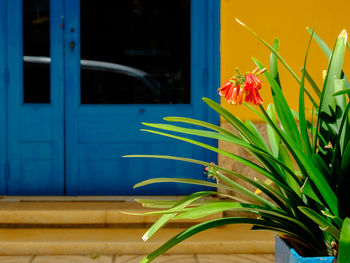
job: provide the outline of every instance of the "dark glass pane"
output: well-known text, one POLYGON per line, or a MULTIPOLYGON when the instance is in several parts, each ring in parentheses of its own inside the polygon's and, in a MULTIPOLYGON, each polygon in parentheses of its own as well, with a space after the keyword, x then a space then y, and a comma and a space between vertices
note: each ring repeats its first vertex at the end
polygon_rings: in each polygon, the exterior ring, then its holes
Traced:
POLYGON ((50 103, 50 31, 49 8, 49 0, 23 0, 23 44, 24 66, 23 70, 24 80, 23 88, 24 100, 25 103, 50 103))
POLYGON ((144 103, 149 104, 160 103, 164 104, 175 103, 190 103, 190 0, 165 1, 161 0, 137 0, 109 1, 103 4, 96 0, 82 0, 81 5, 81 55, 82 59, 81 82, 81 104, 135 104, 144 103))

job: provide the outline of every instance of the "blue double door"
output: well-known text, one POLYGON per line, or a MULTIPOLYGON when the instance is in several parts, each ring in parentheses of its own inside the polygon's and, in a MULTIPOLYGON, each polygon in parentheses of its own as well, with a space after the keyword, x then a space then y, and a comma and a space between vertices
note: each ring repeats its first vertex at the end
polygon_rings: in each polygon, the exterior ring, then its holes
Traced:
MULTIPOLYGON (((77 0, 32 1, 32 6, 21 0, 2 1, 2 6, 6 7, 7 29, 1 31, 6 37, 6 69, 8 73, 6 88, 7 92, 6 113, 7 126, 6 138, 7 154, 2 183, 3 194, 16 195, 124 195, 185 194, 195 190, 192 186, 180 184, 156 185, 133 190, 133 185, 143 180, 156 177, 177 177, 204 178, 203 167, 173 161, 121 158, 125 154, 158 154, 182 156, 213 161, 215 156, 194 146, 158 136, 140 132, 141 122, 161 122, 163 116, 185 116, 207 120, 211 118, 200 98, 214 95, 217 82, 217 44, 207 37, 217 35, 216 28, 207 24, 218 10, 217 1, 191 0, 165 11, 176 9, 188 16, 188 24, 170 24, 166 27, 155 28, 157 23, 153 18, 174 20, 175 13, 160 14, 165 10, 155 10, 149 1, 132 1, 143 3, 136 6, 108 6, 110 1, 81 1, 86 3, 99 2, 84 6, 77 0), (182 25, 185 38, 173 47, 169 44, 173 42, 171 29, 178 30, 182 25), (48 40, 43 42, 44 23, 48 40), (168 28, 169 34, 163 34, 168 28), (43 26, 37 30, 36 25, 43 26)), ((160 1, 155 1, 154 6, 159 6, 160 1)))

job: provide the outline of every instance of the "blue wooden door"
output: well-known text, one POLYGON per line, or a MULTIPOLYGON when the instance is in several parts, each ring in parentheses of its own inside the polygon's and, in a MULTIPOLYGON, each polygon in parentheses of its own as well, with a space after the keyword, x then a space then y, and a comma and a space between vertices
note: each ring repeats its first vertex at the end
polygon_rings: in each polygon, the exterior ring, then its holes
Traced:
POLYGON ((204 178, 202 167, 171 161, 143 159, 125 159, 120 156, 130 154, 155 154, 174 155, 214 161, 215 156, 197 147, 157 136, 140 132, 141 122, 160 122, 164 116, 185 116, 206 120, 217 121, 201 101, 202 96, 213 97, 218 83, 219 48, 218 41, 219 10, 218 1, 210 0, 175 1, 185 3, 166 10, 157 10, 156 6, 164 1, 126 1, 122 4, 91 6, 86 3, 97 1, 61 0, 2 1, 7 10, 7 57, 5 63, 9 71, 7 114, 7 135, 0 134, 0 139, 7 138, 8 152, 6 166, 8 178, 3 180, 4 193, 14 195, 91 195, 185 194, 195 190, 191 185, 155 185, 133 191, 132 186, 138 182, 155 177, 179 177, 204 178), (177 31, 185 23, 167 24, 163 19, 185 21, 188 14, 188 30, 183 31, 184 36, 174 38, 173 30, 177 31), (24 5, 34 5, 36 17, 29 17, 24 5), (151 48, 137 46, 143 37, 151 48), (143 25, 144 21, 154 25, 163 25, 159 29, 143 25), (105 37, 115 34, 114 45, 105 37), (94 28, 103 19, 106 23, 94 28), (167 45, 162 44, 164 37, 168 39, 167 45), (177 54, 178 50, 185 50, 185 54, 177 54), (184 14, 177 14, 172 12, 176 9, 184 14), (130 9, 130 2, 137 5, 130 9), (36 36, 39 43, 33 42, 36 36))
POLYGON ((63 67, 63 35, 62 26, 63 6, 57 0, 47 1, 32 1, 13 0, 3 1, 6 8, 7 26, 7 34, 5 39, 7 48, 7 104, 7 132, 8 152, 6 168, 7 177, 5 194, 14 195, 64 195, 64 125, 63 67), (25 60, 24 57, 44 58, 51 60, 51 62, 36 63, 31 60, 25 60))
MULTIPOLYGON (((67 47, 65 60, 66 78, 65 92, 66 100, 66 142, 66 170, 67 194, 93 195, 108 194, 126 195, 131 194, 185 194, 194 190, 193 186, 185 185, 155 185, 142 189, 132 190, 133 185, 143 180, 155 177, 178 177, 205 178, 202 167, 170 161, 143 159, 125 159, 120 156, 128 154, 159 154, 183 156, 207 160, 206 152, 191 145, 140 132, 141 122, 160 122, 164 116, 185 116, 204 119, 208 116, 205 107, 200 98, 208 95, 206 74, 208 74, 207 61, 207 11, 208 2, 201 0, 168 2, 160 1, 134 1, 139 3, 133 7, 130 3, 123 5, 119 2, 111 7, 109 3, 102 8, 75 0, 67 0, 65 8, 66 29, 68 33, 65 45, 67 47), (170 10, 178 10, 184 14, 177 14, 177 20, 185 20, 188 13, 188 38, 183 40, 188 43, 188 59, 190 82, 183 84, 188 91, 188 96, 172 104, 165 98, 164 103, 154 102, 151 98, 142 103, 137 103, 129 98, 119 101, 123 94, 130 91, 133 84, 131 79, 125 82, 114 83, 114 89, 118 90, 115 101, 110 103, 104 98, 100 104, 96 97, 84 99, 84 89, 88 89, 83 82, 85 70, 81 60, 99 58, 104 50, 110 48, 110 55, 103 59, 138 69, 135 65, 143 66, 142 71, 148 69, 154 73, 149 75, 157 81, 156 75, 160 70, 139 62, 141 55, 149 64, 157 63, 157 56, 151 54, 167 54, 168 61, 163 61, 162 67, 171 67, 166 64, 172 59, 171 48, 167 49, 160 43, 152 44, 158 41, 156 30, 162 30, 155 21, 155 17, 159 17, 160 22, 167 25, 163 30, 170 30, 169 34, 174 34, 173 25, 169 23, 174 15, 170 10), (102 44, 96 43, 91 56, 87 51, 89 42, 94 42, 97 37, 102 44), (133 42, 141 42, 142 38, 154 38, 153 42, 141 47, 133 42), (142 25, 137 23, 138 16, 142 16, 142 23, 146 23, 150 19, 152 24, 139 30, 142 25), (89 25, 86 15, 93 12, 96 20, 89 25), (122 31, 132 30, 139 38, 135 41, 134 37, 122 31), (100 21, 111 14, 113 18, 104 24, 100 21), (98 28, 95 34, 89 34, 88 30, 93 30, 94 23, 98 28), (118 36, 112 37, 97 34, 101 31, 105 34, 113 34, 118 36), (153 12, 147 17, 145 5, 149 5, 149 12, 153 12), (115 22, 116 17, 124 15, 123 19, 118 20, 121 25, 115 22), (116 41, 115 46, 111 49, 110 41, 116 41), (128 45, 119 44, 129 38, 128 45), (121 56, 116 57, 115 53, 123 52, 121 56), (166 12, 163 16, 160 12, 166 12)), ((184 54, 179 54, 178 60, 181 61, 184 54)), ((161 33, 162 41, 168 37, 161 33)), ((149 90, 152 96, 158 96, 149 90)), ((182 25, 176 24, 176 29, 182 25)))

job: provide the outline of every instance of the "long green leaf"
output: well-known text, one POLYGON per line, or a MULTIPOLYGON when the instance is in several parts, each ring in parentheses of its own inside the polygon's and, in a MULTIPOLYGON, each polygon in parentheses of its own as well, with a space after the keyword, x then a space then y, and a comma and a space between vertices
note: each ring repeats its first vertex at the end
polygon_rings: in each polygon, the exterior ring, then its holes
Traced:
MULTIPOLYGON (((182 161, 193 163, 205 166, 206 167, 212 167, 239 179, 240 179, 257 188, 260 190, 273 200, 280 198, 279 194, 277 194, 274 188, 264 183, 258 182, 260 181, 253 180, 246 176, 241 175, 223 167, 206 162, 189 158, 177 157, 173 156, 153 155, 129 155, 123 157, 130 157, 153 158, 157 158, 182 161)), ((267 177, 272 181, 279 187, 283 188, 288 194, 290 203, 289 205, 291 209, 300 201, 291 189, 281 181, 276 179, 274 176, 271 175, 267 177)), ((236 182, 234 182, 222 174, 220 172, 217 176, 221 181, 226 183, 227 185, 236 184, 236 182)), ((259 196, 260 202, 270 207, 275 207, 275 205, 270 202, 259 196)), ((286 200, 283 197, 282 200, 286 200)))
POLYGON ((326 44, 314 31, 314 30, 311 29, 307 27, 306 30, 307 28, 307 30, 312 36, 320 47, 327 57, 329 60, 331 56, 331 50, 326 44))
POLYGON ((287 147, 289 151, 293 156, 299 167, 304 172, 306 176, 310 177, 311 179, 319 190, 327 204, 333 213, 337 216, 339 215, 338 206, 338 199, 337 197, 328 183, 321 172, 317 168, 314 164, 300 149, 293 140, 289 140, 285 138, 285 137, 278 129, 274 124, 267 114, 263 107, 260 104, 260 109, 264 114, 268 121, 269 125, 271 125, 284 143, 287 147), (307 168, 307 173, 305 172, 307 168))
MULTIPOLYGON (((196 125, 217 131, 219 133, 233 138, 233 140, 229 140, 229 142, 236 143, 236 144, 240 141, 241 141, 241 145, 240 146, 246 147, 248 146, 245 141, 243 141, 237 136, 231 132, 218 126, 214 125, 211 124, 206 122, 194 120, 195 119, 176 117, 167 117, 163 120, 174 122, 181 122, 196 125)), ((260 139, 261 145, 265 146, 263 150, 269 154, 270 150, 267 146, 266 143, 259 133, 256 129, 254 130, 247 125, 246 127, 260 139)), ((250 108, 264 118, 263 115, 262 115, 249 105, 246 105, 250 108)), ((223 137, 219 138, 215 138, 223 140, 223 137)), ((179 130, 171 129, 174 131, 178 131, 179 130)), ((208 135, 212 135, 209 132, 208 135)), ((229 137, 224 137, 227 138, 229 137)))
POLYGON ((145 186, 150 184, 159 183, 169 182, 174 183, 181 183, 199 185, 218 188, 235 192, 237 192, 246 196, 254 200, 259 203, 270 205, 271 203, 264 199, 258 195, 255 194, 243 187, 237 183, 231 184, 230 186, 219 184, 217 184, 201 180, 184 178, 152 178, 154 179, 149 179, 141 182, 135 185, 134 188, 145 186))
MULTIPOLYGON (((300 146, 298 144, 296 140, 284 136, 277 128, 260 105, 260 108, 263 112, 269 123, 279 135, 297 162, 299 167, 305 175, 309 175, 319 189, 327 203, 333 212, 338 216, 337 198, 328 183, 320 172, 304 153, 300 150, 300 146), (304 168, 308 167, 308 173, 304 168)), ((272 79, 270 74, 266 71, 264 74, 268 80, 271 85, 275 86, 274 91, 281 92, 277 86, 276 82, 272 79)), ((292 122, 296 126, 294 119, 292 120, 293 117, 287 104, 284 108, 290 112, 286 123, 289 124, 292 122)), ((262 64, 256 60, 255 60, 260 69, 265 67, 262 64)), ((282 111, 280 116, 284 116, 282 111)), ((278 101, 278 104, 281 104, 281 101, 278 101)), ((283 95, 280 97, 284 99, 283 95)), ((298 132, 296 129, 296 133, 298 132)))
POLYGON ((341 229, 344 222, 344 220, 343 220, 339 217, 332 215, 330 212, 322 210, 322 212, 321 210, 322 214, 332 219, 332 221, 336 224, 339 229, 341 229))
MULTIPOLYGON (((269 83, 273 92, 273 96, 274 102, 279 119, 281 125, 284 133, 285 133, 293 140, 298 144, 301 145, 301 140, 297 126, 294 118, 286 99, 283 94, 281 89, 268 71, 265 71, 263 74, 269 83)), ((253 57, 253 60, 257 66, 261 69, 265 68, 263 64, 259 61, 253 57)))
POLYGON ((301 71, 305 73, 305 77, 310 84, 313 89, 318 97, 319 98, 321 98, 321 92, 315 81, 314 81, 312 77, 305 68, 302 68, 301 71))
POLYGON ((302 227, 306 230, 305 226, 294 218, 288 216, 286 212, 280 209, 257 205, 238 202, 230 202, 222 200, 217 200, 212 202, 204 203, 198 206, 190 206, 194 203, 190 203, 186 208, 178 207, 173 207, 169 209, 165 210, 161 210, 146 212, 122 212, 130 215, 158 215, 176 213, 177 215, 172 220, 187 219, 196 219, 206 217, 215 214, 230 210, 235 211, 240 211, 253 213, 258 215, 262 215, 265 213, 286 219, 291 221, 302 227))
MULTIPOLYGON (((152 199, 136 198, 135 201, 142 204, 143 207, 150 208, 155 208, 164 209, 173 207, 179 200, 166 200, 152 199)), ((213 201, 214 200, 207 200, 203 201, 197 201, 193 202, 188 206, 197 206, 209 203, 213 201)))
MULTIPOLYGON (((192 201, 187 203, 185 208, 182 205, 176 208, 176 204, 180 201, 178 200, 173 200, 170 202, 164 203, 168 206, 171 202, 172 206, 168 207, 161 207, 162 210, 143 211, 144 212, 138 211, 140 212, 121 211, 123 214, 143 216, 150 215, 160 215, 174 213, 183 213, 192 209, 192 208, 205 206, 209 204, 218 203, 236 203, 236 201, 239 203, 247 203, 241 199, 241 201, 237 201, 237 200, 234 202, 230 201, 224 201, 224 199, 214 199, 210 200, 204 199, 205 200, 192 201)), ((199 192, 196 192, 196 194, 203 194, 203 196, 201 197, 214 196, 228 197, 231 199, 236 199, 234 198, 236 197, 225 194, 213 191, 203 191, 199 192)), ((158 200, 143 199, 147 201, 145 202, 152 203, 156 203, 153 201, 160 201, 158 200)), ((157 205, 160 202, 156 202, 157 205)))
POLYGON ((286 167, 283 162, 280 162, 280 160, 271 155, 272 153, 265 140, 256 127, 251 121, 247 120, 245 122, 247 128, 254 134, 256 139, 261 142, 258 144, 261 145, 262 149, 259 148, 259 152, 254 149, 251 153, 256 156, 258 161, 259 161, 265 165, 269 171, 275 175, 276 179, 283 179, 280 175, 284 172, 281 169, 281 167, 284 169, 287 169, 289 173, 297 179, 292 170, 294 170, 289 168, 291 167, 286 167), (276 164, 278 164, 282 166, 280 167, 276 164))
POLYGON ((259 215, 263 217, 267 215, 271 216, 275 221, 286 221, 294 223, 297 227, 296 228, 300 227, 303 231, 308 233, 313 239, 313 241, 317 243, 317 239, 309 229, 301 222, 291 217, 283 211, 279 209, 275 208, 270 208, 252 204, 245 204, 234 202, 219 202, 215 203, 212 203, 197 207, 189 209, 187 209, 176 216, 175 219, 196 219, 201 218, 222 212, 231 210, 232 211, 238 211, 247 212, 259 215))
POLYGON ((344 221, 342 228, 339 245, 338 263, 349 263, 350 261, 350 218, 347 217, 344 221))
MULTIPOLYGON (((240 24, 245 28, 253 35, 259 40, 271 51, 274 56, 276 56, 286 68, 289 71, 299 84, 300 84, 300 79, 297 75, 287 63, 279 54, 278 51, 278 47, 276 50, 275 46, 272 47, 254 31, 252 29, 236 18, 236 21, 240 24)), ((315 102, 310 92, 305 88, 305 92, 308 96, 311 101, 315 104, 315 102)), ((278 84, 280 85, 279 78, 275 79, 278 84)), ((274 44, 275 45, 275 41, 274 44)))
POLYGON ((198 146, 212 151, 218 153, 222 154, 241 163, 250 167, 263 175, 270 176, 269 172, 267 170, 260 166, 246 159, 239 156, 220 149, 204 143, 198 142, 194 140, 182 137, 169 134, 151 130, 147 130, 143 129, 141 130, 144 131, 152 133, 157 134, 176 139, 190 143, 198 146))
POLYGON ((244 147, 250 147, 250 144, 240 139, 240 138, 217 132, 209 131, 205 130, 197 129, 186 128, 174 125, 165 124, 157 123, 148 123, 142 122, 143 125, 150 127, 164 130, 177 132, 187 134, 199 136, 213 139, 229 141, 233 143, 240 144, 244 147))
MULTIPOLYGON (((281 172, 279 168, 276 164, 280 165, 289 175, 293 177, 295 182, 299 181, 290 167, 286 167, 283 162, 271 155, 270 150, 264 141, 263 137, 261 135, 253 124, 248 122, 246 125, 247 129, 258 139, 260 145, 264 147, 264 149, 260 149, 259 147, 252 145, 240 139, 240 138, 220 133, 195 129, 184 128, 172 125, 163 124, 147 123, 143 123, 144 125, 149 126, 155 128, 178 132, 210 138, 224 141, 229 142, 235 144, 244 148, 250 152, 257 157, 258 161, 263 163, 277 176, 281 174, 281 172)), ((175 137, 169 135, 169 137, 175 137)))
POLYGON ((329 168, 320 155, 316 154, 313 154, 312 157, 312 159, 314 163, 317 168, 324 176, 328 181, 330 177, 330 172, 329 168))
POLYGON ((181 183, 197 185, 205 186, 209 187, 220 188, 225 190, 234 191, 235 189, 229 186, 214 183, 202 180, 187 178, 155 178, 151 179, 145 180, 134 185, 133 189, 140 187, 156 183, 170 183, 168 182, 175 183, 181 183))
POLYGON ((248 224, 252 224, 260 226, 264 226, 272 228, 278 232, 285 234, 289 232, 285 230, 283 225, 275 222, 268 221, 251 218, 231 217, 226 218, 222 218, 209 221, 202 223, 196 225, 191 227, 177 235, 172 238, 156 250, 148 255, 139 262, 142 263, 147 263, 153 261, 157 257, 184 240, 198 233, 208 229, 225 225, 232 224, 241 224, 239 223, 248 224))
POLYGON ((299 83, 300 83, 300 79, 299 78, 289 65, 286 62, 273 47, 272 47, 264 40, 254 31, 249 27, 242 22, 237 19, 235 20, 245 28, 259 40, 276 56, 287 69, 298 82, 299 83))
MULTIPOLYGON (((279 146, 281 142, 280 138, 278 136, 271 126, 267 124, 266 123, 267 133, 268 137, 273 155, 277 158, 278 158, 279 154, 279 146)), ((268 115, 275 125, 277 125, 276 114, 274 104, 269 104, 267 108, 267 113, 268 115)))
MULTIPOLYGON (((300 85, 300 79, 297 75, 287 63, 279 54, 275 48, 271 46, 254 31, 252 29, 236 18, 236 21, 240 24, 245 28, 253 35, 265 45, 281 62, 292 75, 300 85)), ((310 92, 305 88, 305 92, 308 96, 311 101, 315 104, 315 102, 310 92)), ((278 84, 280 84, 279 81, 280 80, 276 80, 278 84)))
POLYGON ((349 174, 350 168, 350 142, 349 140, 346 146, 342 157, 341 168, 339 174, 343 176, 350 176, 349 174))
MULTIPOLYGON (((226 177, 226 176, 219 172, 217 172, 216 177, 217 175, 218 179, 223 181, 232 187, 238 190, 235 191, 238 192, 254 200, 259 203, 263 204, 270 207, 275 207, 275 205, 271 203, 271 202, 260 196, 252 192, 246 188, 242 186, 238 183, 226 177)), ((272 199, 278 203, 280 203, 278 197, 281 199, 283 199, 283 197, 275 195, 269 195, 272 199)), ((259 189, 266 190, 264 189, 263 189, 263 185, 261 185, 262 188, 259 189)), ((266 193, 267 193, 267 191, 263 191, 266 193)))
POLYGON ((340 171, 337 171, 336 175, 337 175, 338 194, 339 200, 339 204, 341 208, 341 212, 340 215, 343 216, 348 216, 349 214, 350 208, 349 195, 349 191, 350 173, 349 175, 350 167, 350 142, 349 140, 342 156, 342 160, 340 166, 340 171))
MULTIPOLYGON (((313 37, 317 43, 320 47, 323 52, 330 61, 332 55, 332 51, 331 50, 323 40, 314 32, 313 33, 313 37)), ((347 88, 350 88, 350 84, 346 77, 344 75, 345 83, 347 88)), ((310 28, 307 28, 307 30, 311 35, 312 31, 310 28)), ((349 42, 346 41, 346 45, 348 46, 349 49, 349 42)))
POLYGON ((300 211, 317 224, 318 224, 321 229, 322 230, 329 233, 330 234, 338 241, 340 237, 340 231, 329 222, 322 216, 317 213, 311 209, 307 207, 298 207, 300 211))
POLYGON ((339 130, 335 141, 336 143, 334 148, 334 152, 331 165, 331 176, 335 176, 333 175, 338 172, 338 170, 337 172, 338 167, 336 167, 335 162, 337 162, 337 156, 341 156, 342 152, 341 150, 343 150, 344 151, 349 141, 345 141, 341 140, 341 138, 343 134, 343 130, 348 129, 350 128, 348 127, 346 127, 348 123, 348 114, 350 111, 350 104, 349 102, 344 110, 343 115, 341 119, 339 130))
MULTIPOLYGON (((290 175, 290 173, 284 173, 285 180, 287 184, 300 198, 301 196, 301 192, 299 182, 296 178, 290 175)), ((287 151, 284 145, 280 143, 279 151, 279 155, 278 157, 282 164, 283 162, 288 168, 292 170, 293 168, 293 164, 287 151)))
MULTIPOLYGON (((334 95, 336 98, 341 97, 343 98, 343 100, 347 101, 347 104, 343 110, 343 114, 342 118, 339 123, 339 121, 338 120, 338 125, 340 124, 339 130, 338 131, 338 135, 335 143, 339 143, 340 149, 340 153, 343 154, 346 146, 348 142, 350 139, 350 113, 348 109, 349 101, 350 100, 346 100, 346 98, 345 93, 342 97, 341 95, 336 96, 334 95), (343 121, 344 119, 344 123, 343 125, 343 121)), ((341 91, 349 91, 347 95, 349 99, 350 97, 350 89, 346 88, 345 87, 345 80, 347 79, 343 78, 345 79, 340 79, 335 81, 335 87, 338 91, 338 95, 340 90, 341 91)), ((337 154, 337 152, 334 153, 337 154)))
MULTIPOLYGON (((284 163, 279 160, 275 158, 270 154, 264 151, 253 145, 251 145, 237 138, 227 136, 222 134, 199 130, 189 129, 175 126, 171 125, 159 124, 154 124, 144 123, 144 125, 150 126, 156 128, 196 135, 208 137, 233 143, 242 147, 255 154, 258 158, 258 160, 265 164, 274 174, 277 179, 283 179, 279 177, 281 173, 279 169, 276 165, 277 164, 279 165, 294 178, 297 183, 299 181, 293 171, 284 165, 284 163)), ((231 158, 249 166, 259 172, 266 176, 269 176, 268 171, 262 167, 246 159, 211 146, 194 140, 183 137, 173 135, 156 131, 148 130, 142 130, 149 132, 173 138, 197 145, 204 148, 211 150, 215 152, 223 154, 231 158)))
MULTIPOLYGON (((289 204, 289 200, 288 200, 271 187, 269 187, 265 184, 261 182, 257 182, 255 179, 252 183, 249 179, 249 182, 254 186, 255 186, 268 196, 277 204, 283 209, 289 211, 288 207, 284 204, 289 204)), ((226 184, 231 185, 233 185, 237 183, 220 173, 217 174, 219 180, 220 180, 226 184)), ((266 199, 257 194, 254 193, 256 199, 261 198, 260 203, 264 204, 267 206, 272 207, 276 207, 276 206, 266 199)))
POLYGON ((304 194, 321 205, 324 206, 324 204, 322 202, 315 193, 310 183, 309 178, 307 178, 304 183, 304 184, 301 189, 302 193, 304 194))
POLYGON ((195 119, 182 117, 169 117, 171 116, 163 118, 165 121, 174 122, 180 122, 194 125, 207 128, 218 132, 227 135, 231 136, 235 138, 239 138, 231 132, 218 126, 207 122, 201 121, 195 119))
POLYGON ((264 152, 258 148, 253 146, 245 141, 237 137, 236 137, 222 133, 209 131, 205 130, 195 129, 185 128, 178 126, 166 124, 154 123, 145 123, 143 122, 142 124, 149 127, 160 129, 164 130, 177 132, 186 134, 199 136, 218 140, 222 140, 228 142, 230 142, 245 148, 248 150, 253 151, 259 151, 264 152))
POLYGON ((258 144, 261 145, 262 148, 260 149, 263 151, 270 154, 271 152, 271 151, 267 144, 265 140, 252 121, 248 120, 245 120, 246 127, 251 131, 256 138, 257 139, 262 143, 258 144))
MULTIPOLYGON (((307 126, 305 114, 305 106, 304 95, 305 89, 304 85, 305 79, 305 70, 303 70, 302 75, 300 86, 299 95, 299 115, 300 131, 305 153, 309 156, 310 156, 312 152, 310 140, 309 141, 307 126)), ((314 33, 312 33, 308 44, 306 54, 305 56, 303 68, 306 69, 306 65, 310 46, 313 34, 314 33)))
MULTIPOLYGON (((244 137, 248 141, 255 145, 261 149, 265 148, 266 147, 265 142, 261 141, 261 137, 255 136, 255 134, 249 130, 249 128, 244 125, 241 121, 226 110, 220 105, 213 101, 207 98, 203 98, 204 101, 212 108, 222 116, 238 130, 244 137)), ((260 157, 260 159, 264 164, 268 166, 269 169, 277 175, 279 175, 281 171, 278 171, 278 167, 275 166, 274 162, 278 162, 278 159, 273 160, 273 162, 268 161, 264 158, 260 157)), ((289 171, 292 176, 294 176, 293 172, 289 171)), ((279 164, 283 166, 284 165, 279 163, 279 164)), ((296 177, 296 181, 298 181, 297 179, 296 177)), ((297 135, 299 135, 298 132, 297 135)))
MULTIPOLYGON (((320 112, 319 117, 323 111, 324 112, 329 115, 331 115, 331 109, 335 111, 336 104, 342 109, 344 109, 345 102, 343 98, 334 97, 333 95, 335 92, 335 80, 340 78, 342 72, 343 58, 344 60, 345 47, 347 36, 346 32, 342 31, 340 35, 339 35, 332 53, 331 54, 330 61, 328 66, 327 73, 325 78, 321 97, 320 101, 319 112, 320 112)), ((316 131, 318 131, 323 122, 322 118, 317 118, 316 131)), ((318 136, 315 136, 314 141, 313 147, 315 152, 318 138, 319 140, 318 136)))
MULTIPOLYGON (((166 214, 160 217, 146 232, 143 236, 142 238, 145 242, 146 241, 151 237, 163 226, 170 220, 176 216, 176 212, 174 213, 166 214)), ((200 192, 194 193, 180 200, 170 209, 168 210, 174 210, 183 208, 187 206, 193 202, 204 196, 207 196, 212 194, 212 192, 206 191, 202 191, 204 192, 200 192)))
MULTIPOLYGON (((214 214, 229 210, 242 211, 252 210, 257 209, 254 211, 258 211, 259 208, 262 209, 266 208, 264 207, 263 207, 255 205, 246 204, 242 204, 238 202, 219 202, 217 203, 209 204, 198 207, 191 209, 186 210, 178 214, 175 218, 176 219, 196 219, 205 217, 214 214)), ((282 213, 284 213, 283 210, 282 213)))
POLYGON ((332 53, 332 58, 330 62, 329 68, 327 74, 331 77, 328 77, 324 88, 325 92, 323 100, 320 106, 321 111, 325 111, 326 113, 330 113, 328 105, 335 107, 335 102, 341 109, 345 109, 345 98, 342 96, 336 98, 332 95, 337 91, 335 85, 335 80, 340 79, 342 74, 342 70, 346 43, 347 39, 347 35, 346 31, 342 31, 339 36, 336 42, 334 50, 332 53))
MULTIPOLYGON (((280 86, 281 86, 279 77, 278 68, 278 63, 277 56, 272 52, 270 55, 270 70, 271 74, 275 80, 278 84, 280 86)), ((279 49, 279 39, 277 38, 275 38, 273 42, 273 46, 272 47, 275 52, 278 53, 279 49)))
POLYGON ((219 104, 207 98, 202 98, 203 101, 210 107, 214 110, 222 117, 230 123, 233 127, 237 129, 237 130, 242 136, 248 140, 249 139, 253 138, 253 134, 245 127, 244 123, 228 111, 225 109, 219 104))
POLYGON ((261 118, 262 121, 266 122, 265 117, 253 106, 247 103, 243 102, 242 104, 249 108, 251 110, 257 115, 261 118))
POLYGON ((337 96, 347 94, 350 99, 350 90, 348 87, 347 89, 343 89, 338 91, 333 94, 333 96, 337 96))
POLYGON ((206 98, 202 98, 205 103, 215 111, 237 130, 241 135, 244 139, 261 148, 263 148, 262 144, 261 146, 261 141, 255 137, 253 133, 245 126, 245 124, 230 112, 222 107, 221 105, 210 99, 206 98))

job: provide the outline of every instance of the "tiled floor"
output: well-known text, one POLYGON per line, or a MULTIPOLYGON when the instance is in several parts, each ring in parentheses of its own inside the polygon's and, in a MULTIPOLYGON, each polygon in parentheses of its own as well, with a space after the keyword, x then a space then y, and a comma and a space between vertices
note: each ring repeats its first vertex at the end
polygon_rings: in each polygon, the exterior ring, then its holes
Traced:
MULTIPOLYGON (((138 263, 142 258, 142 256, 136 255, 124 255, 120 256, 118 255, 108 256, 104 255, 82 256, 75 255, 73 256, 0 256, 0 263, 138 263)), ((251 254, 213 255, 197 254, 199 255, 164 255, 159 257, 152 262, 157 263, 256 263, 274 263, 274 255, 270 254, 251 254)))

